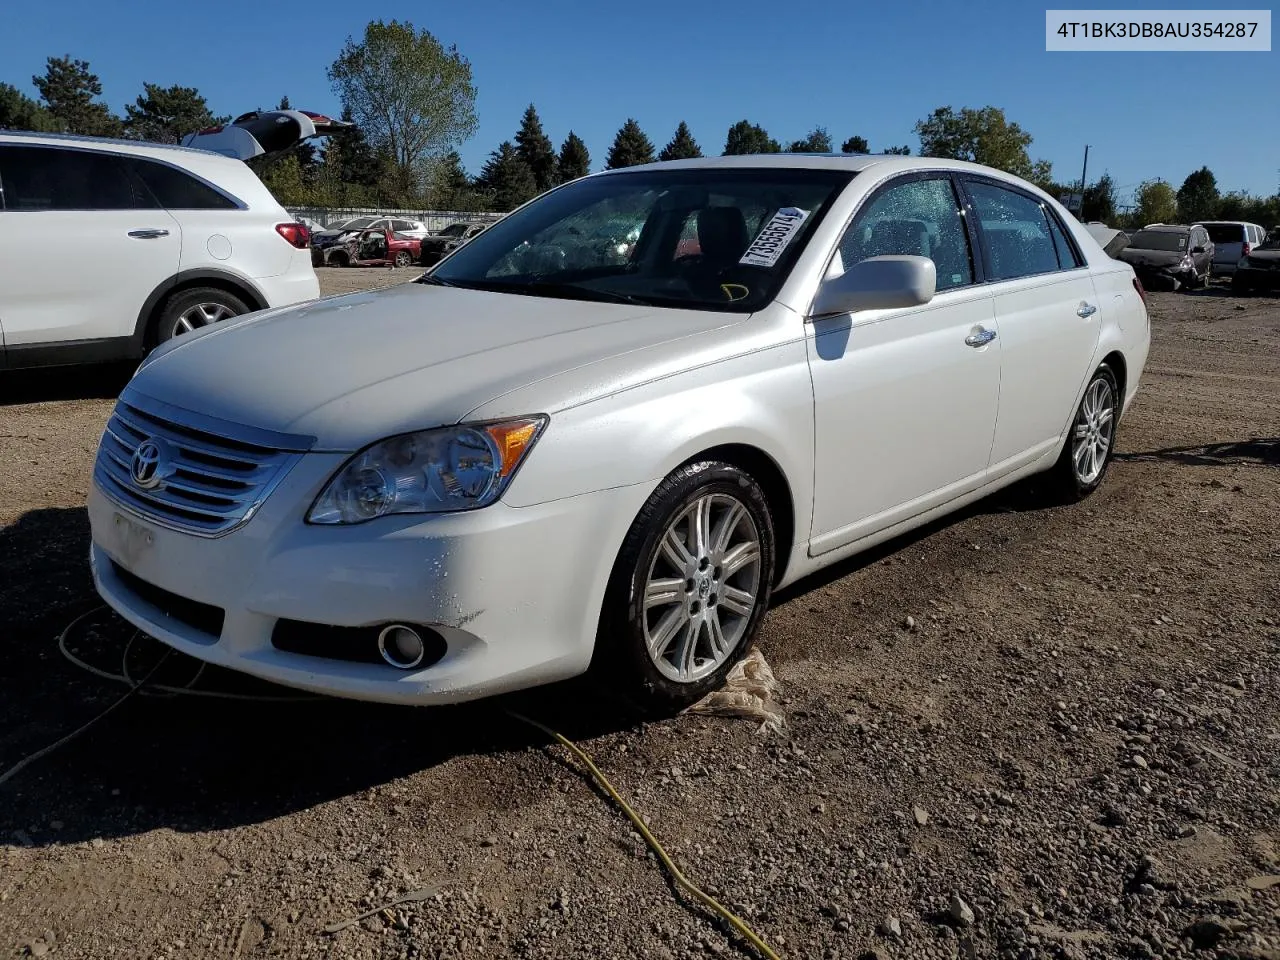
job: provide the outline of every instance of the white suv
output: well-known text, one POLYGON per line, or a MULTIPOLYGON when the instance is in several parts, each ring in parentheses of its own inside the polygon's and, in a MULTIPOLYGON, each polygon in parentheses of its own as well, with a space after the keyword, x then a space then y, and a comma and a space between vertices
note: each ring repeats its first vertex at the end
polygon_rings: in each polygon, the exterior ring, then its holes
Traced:
POLYGON ((316 298, 320 292, 309 254, 309 231, 291 218, 242 160, 200 149, 59 135, 0 131, 0 367, 27 367, 138 358, 158 343, 211 322, 265 308, 289 305, 316 298))

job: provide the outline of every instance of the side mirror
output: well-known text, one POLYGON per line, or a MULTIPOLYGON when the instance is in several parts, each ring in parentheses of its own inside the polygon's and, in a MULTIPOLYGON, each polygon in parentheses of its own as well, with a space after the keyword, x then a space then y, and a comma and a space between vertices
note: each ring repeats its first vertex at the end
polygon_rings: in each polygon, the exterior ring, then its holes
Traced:
POLYGON ((936 291, 936 266, 931 259, 919 256, 887 255, 869 258, 855 263, 840 276, 824 282, 818 290, 811 312, 814 317, 837 315, 864 310, 902 308, 922 305, 931 301, 936 291))

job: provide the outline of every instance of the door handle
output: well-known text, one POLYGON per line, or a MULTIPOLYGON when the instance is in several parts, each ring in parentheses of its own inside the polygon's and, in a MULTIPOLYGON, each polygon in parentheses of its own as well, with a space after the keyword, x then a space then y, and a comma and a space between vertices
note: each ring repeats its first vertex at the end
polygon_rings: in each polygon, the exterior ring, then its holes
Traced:
POLYGON ((1082 301, 1077 310, 1077 315, 1082 318, 1088 318, 1095 314, 1098 308, 1094 305, 1082 301))
POLYGON ((965 338, 965 344, 975 348, 987 345, 997 337, 997 332, 993 330, 988 330, 984 328, 980 329, 972 333, 965 338))
POLYGON ((167 236, 169 235, 169 230, 160 228, 147 228, 129 231, 128 236, 132 238, 141 239, 155 239, 167 236))

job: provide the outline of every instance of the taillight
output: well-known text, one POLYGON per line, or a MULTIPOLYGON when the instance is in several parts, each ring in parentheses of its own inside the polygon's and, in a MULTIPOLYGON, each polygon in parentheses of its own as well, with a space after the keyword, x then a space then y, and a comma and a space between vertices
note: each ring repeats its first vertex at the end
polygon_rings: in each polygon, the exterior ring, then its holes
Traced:
POLYGON ((275 230, 288 242, 297 249, 307 249, 310 244, 310 234, 308 229, 304 224, 296 222, 276 224, 275 230))
POLYGON ((205 128, 198 131, 198 135, 206 135, 219 133, 224 130, 224 126, 220 125, 205 128))
POLYGON ((1242 257, 1247 257, 1251 251, 1251 247, 1250 243, 1246 241, 1242 246, 1242 257))
POLYGON ((1145 306, 1147 302, 1147 297, 1146 292, 1140 280, 1137 276, 1133 276, 1133 285, 1136 291, 1140 296, 1145 306))

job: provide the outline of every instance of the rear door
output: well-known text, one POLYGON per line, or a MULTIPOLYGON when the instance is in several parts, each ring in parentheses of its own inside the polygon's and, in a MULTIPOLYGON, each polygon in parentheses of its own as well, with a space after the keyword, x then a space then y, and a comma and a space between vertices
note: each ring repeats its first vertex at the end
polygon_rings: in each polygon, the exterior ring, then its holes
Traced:
POLYGON ((993 480, 1058 448, 1088 376, 1099 336, 1102 308, 1085 261, 1054 211, 1032 194, 999 180, 966 175, 962 178, 978 229, 985 272, 994 301, 1001 345, 1000 401, 989 474, 993 480))
POLYGON ((102 341, 84 345, 103 358, 113 354, 127 356, 143 305, 153 291, 177 272, 182 238, 179 224, 156 201, 129 169, 128 157, 110 152, 73 147, 0 143, 0 172, 4 185, 4 209, 0 213, 0 263, 4 278, 0 286, 0 313, 10 365, 39 361, 33 354, 22 355, 43 345, 74 346, 79 341, 102 341))
POLYGON ((1225 272, 1219 268, 1226 268, 1226 272, 1233 270, 1242 255, 1244 243, 1246 239, 1246 226, 1241 224, 1218 223, 1205 225, 1209 240, 1214 244, 1213 261, 1215 272, 1225 272))

